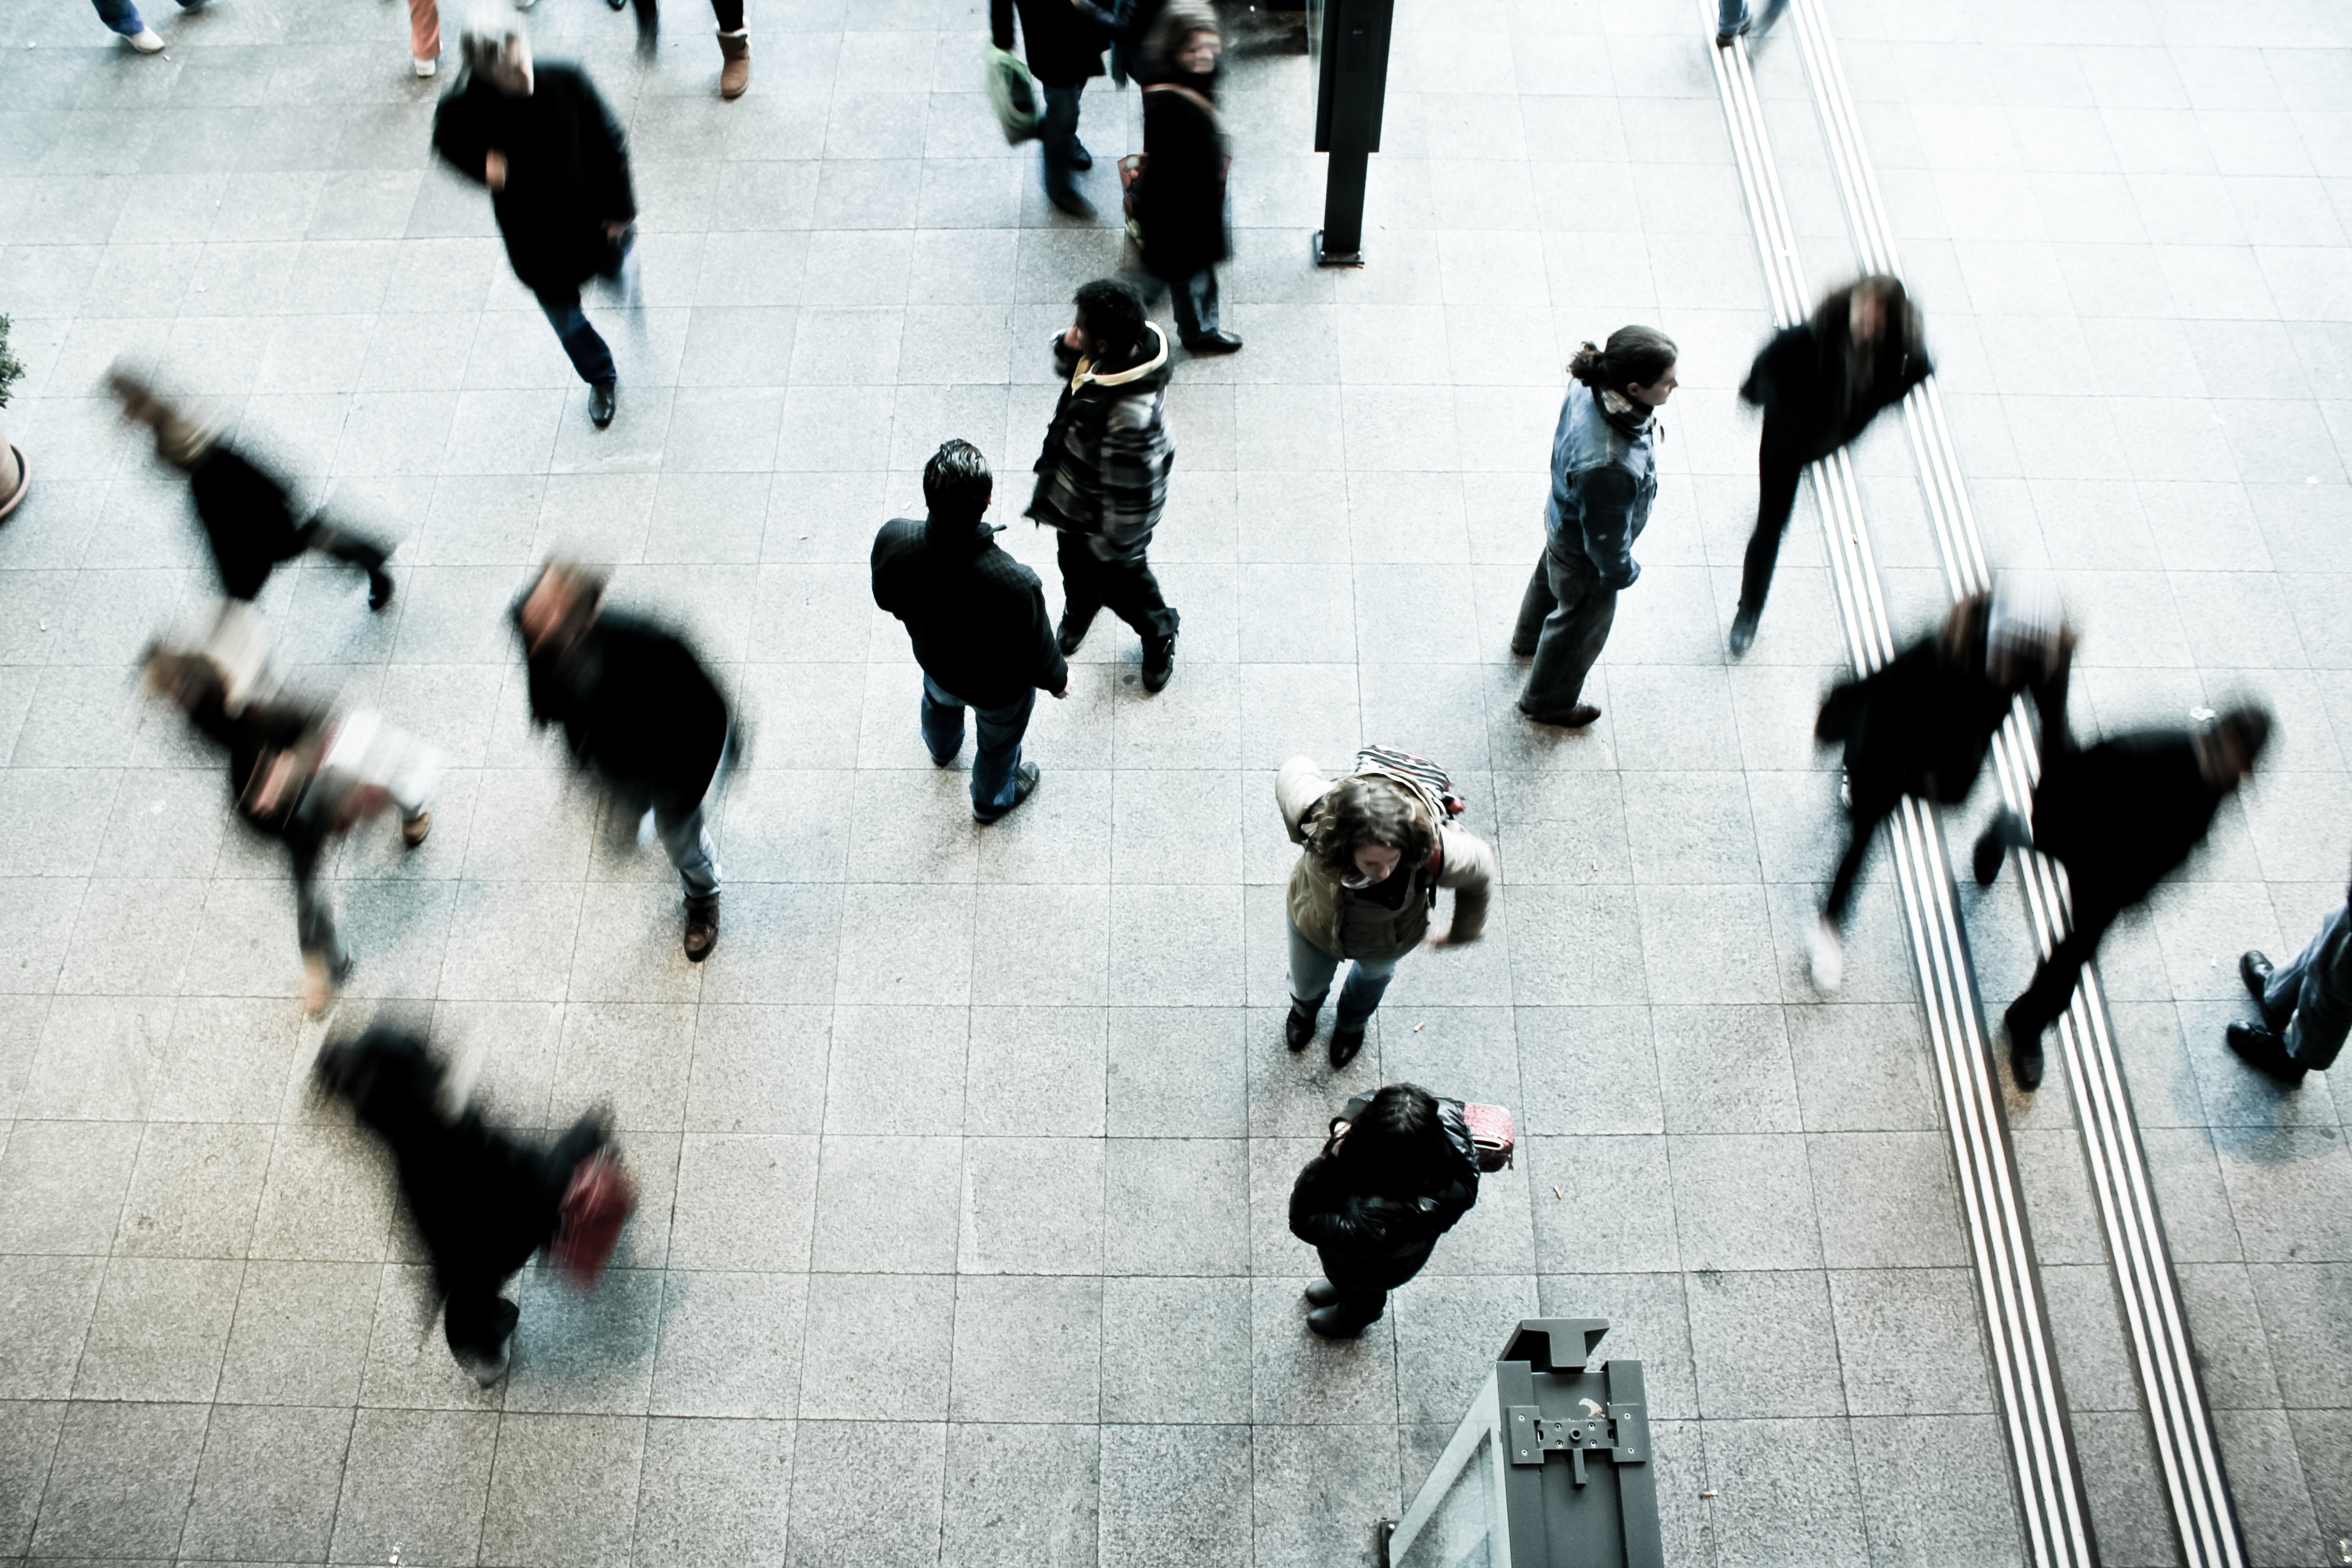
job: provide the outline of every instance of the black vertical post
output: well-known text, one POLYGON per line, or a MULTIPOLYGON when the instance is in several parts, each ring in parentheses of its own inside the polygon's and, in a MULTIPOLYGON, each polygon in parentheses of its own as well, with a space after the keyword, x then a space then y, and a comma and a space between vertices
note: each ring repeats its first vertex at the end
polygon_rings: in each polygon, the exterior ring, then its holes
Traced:
POLYGON ((1318 8, 1319 34, 1313 38, 1319 58, 1316 150, 1329 153, 1324 224, 1313 241, 1317 263, 1328 266, 1362 266, 1362 226, 1370 154, 1379 148, 1394 0, 1323 0, 1318 8))

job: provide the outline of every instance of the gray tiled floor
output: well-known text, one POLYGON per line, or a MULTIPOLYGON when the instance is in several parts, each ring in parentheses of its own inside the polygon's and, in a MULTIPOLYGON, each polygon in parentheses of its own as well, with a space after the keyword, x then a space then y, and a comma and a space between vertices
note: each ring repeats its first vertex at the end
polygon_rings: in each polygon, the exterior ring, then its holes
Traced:
MULTIPOLYGON (((623 363, 623 413, 602 436, 529 298, 510 279, 480 197, 425 153, 433 91, 404 76, 394 7, 228 0, 164 24, 167 57, 110 47, 79 0, 24 0, 0 20, 0 303, 31 373, 5 416, 38 488, 0 535, 0 1557, 587 1564, 1349 1562, 1417 1481, 1516 1316, 1597 1313, 1647 1360, 1675 1562, 1985 1563, 2019 1552, 1963 1248, 1891 889, 1867 884, 1846 988, 1825 1006, 1804 983, 1799 938, 1835 841, 1809 706, 1840 658, 1818 540, 1792 536, 1769 623, 1746 664, 1719 652, 1751 508, 1751 426, 1729 392, 1763 330, 1763 295, 1692 5, 1404 5, 1362 274, 1304 265, 1319 195, 1304 59, 1259 47, 1236 62, 1237 258, 1223 272, 1244 354, 1181 368, 1170 398, 1180 453, 1160 574, 1186 617, 1179 675, 1154 699, 1108 622, 1034 730, 1047 781, 1005 824, 975 831, 914 731, 916 675, 901 634, 869 606, 864 552, 878 521, 918 504, 920 461, 950 435, 980 442, 1012 497, 1052 404, 1045 352, 1074 285, 1121 258, 1118 231, 1051 215, 978 93, 976 7, 958 0, 752 0, 758 79, 723 106, 690 6, 655 66, 588 0, 533 15, 547 52, 585 58, 629 124, 643 203, 646 308, 604 315, 623 363), (132 699, 130 661, 206 590, 180 494, 92 395, 118 355, 156 361, 311 491, 402 541, 398 604, 372 619, 349 578, 302 567, 265 605, 300 679, 430 734, 450 755, 433 840, 350 844, 336 867, 362 956, 348 1009, 419 1016, 524 1126, 609 1102, 646 1188, 618 1269, 594 1298, 523 1280, 512 1379, 483 1394, 449 1363, 380 1159, 304 1096, 289 901, 278 861, 227 827, 216 772, 132 699), (605 844, 590 802, 528 722, 501 613, 528 562, 560 542, 619 563, 623 595, 684 619, 760 725, 725 808, 726 936, 700 970, 676 955, 674 896, 659 866, 605 844), (1271 773, 1377 738, 1455 769, 1506 884, 1486 942, 1402 969, 1366 1057, 1346 1073, 1284 1055, 1280 837, 1271 773), (1659 510, 1582 738, 1531 731, 1504 647, 1538 540, 1559 364, 1578 341, 1644 319, 1685 344, 1659 510), (1286 1187, 1327 1115, 1386 1077, 1511 1104, 1526 1135, 1387 1321, 1347 1348, 1299 1326, 1286 1187)), ((2226 957, 2308 924, 2344 858, 2343 58, 2318 6, 2280 9, 2276 36, 2201 47, 2210 17, 2145 27, 2177 47, 2091 47, 2039 11, 1960 7, 1947 41, 1882 41, 1897 10, 1839 9, 1907 261, 1931 311, 1971 491, 1997 559, 2062 573, 2092 628, 2087 721, 2113 723, 2252 687, 2284 719, 2283 766, 2235 814, 2196 878, 2117 936, 2109 972, 2210 1375, 2263 1561, 2351 1531, 2343 1510, 2347 1179, 2341 1125, 2323 1087, 2282 1109, 2214 1051, 2226 957)), ((1891 588, 1906 625, 1941 591, 1897 441, 1863 463, 1891 588)), ((1817 271, 1843 242, 1801 99, 1781 96, 1775 135, 1817 271)), ((2128 1372, 2075 1391, 2085 1447, 2138 1441, 2128 1372)), ((2052 1254, 2095 1328, 2099 1242, 2088 1215, 2052 1254)), ((2013 973, 2018 925, 2005 889, 1978 920, 1990 986, 2013 973)), ((1105 199, 1133 95, 1088 94, 1105 199)), ((1052 581, 1050 542, 1017 524, 1004 537, 1052 581)), ((2046 1094, 2026 1138, 2069 1139, 2046 1094)))

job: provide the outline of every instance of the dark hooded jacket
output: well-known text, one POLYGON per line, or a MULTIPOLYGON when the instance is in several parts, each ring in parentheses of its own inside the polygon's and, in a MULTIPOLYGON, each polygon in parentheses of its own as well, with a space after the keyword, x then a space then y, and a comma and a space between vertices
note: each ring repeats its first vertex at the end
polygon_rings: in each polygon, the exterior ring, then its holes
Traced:
POLYGON ((1296 1181, 1290 1202, 1290 1227, 1293 1235, 1321 1251, 1330 1278, 1342 1284, 1387 1289, 1410 1279, 1424 1265, 1437 1239, 1475 1205, 1479 1175, 1475 1148, 1457 1101, 1438 1099, 1438 1120, 1446 1152, 1444 1159, 1409 1191, 1383 1190, 1398 1184, 1380 1182, 1382 1173, 1372 1160, 1326 1152, 1308 1163, 1296 1181))
MULTIPOLYGON (((707 795, 727 744, 730 719, 725 699, 694 655, 678 637, 634 616, 604 609, 572 644, 559 650, 551 643, 532 653, 525 643, 530 712, 535 722, 562 724, 575 761, 617 784, 648 790, 656 801, 689 805, 707 795)), ((511 614, 520 635, 520 599, 511 614)))
POLYGON ((934 515, 924 521, 895 518, 879 531, 871 553, 872 590, 877 605, 898 617, 908 630, 919 664, 940 687, 981 710, 1009 707, 1031 689, 1061 690, 1068 675, 1037 575, 995 543, 996 529, 978 519, 954 524, 934 515))
POLYGON ((1156 276, 1179 282, 1226 258, 1230 252, 1227 225, 1226 149, 1221 118, 1214 105, 1217 74, 1192 75, 1170 70, 1141 89, 1146 167, 1135 189, 1134 217, 1141 233, 1145 264, 1156 276))
POLYGON ((633 221, 636 215, 623 130, 586 75, 576 67, 541 61, 534 66, 534 90, 527 97, 509 96, 474 71, 466 71, 436 109, 433 146, 457 173, 483 184, 486 153, 496 149, 509 164, 505 187, 492 194, 493 209, 517 277, 534 291, 574 289, 591 276, 613 270, 616 254, 604 224, 633 221))
POLYGON ((2226 795, 2208 783, 2199 763, 2197 744, 2190 731, 2176 729, 2123 733, 2080 751, 2062 751, 2046 757, 2034 798, 2034 847, 2065 867, 2077 908, 2100 905, 2119 910, 2143 900, 2202 843, 2226 795))
POLYGON ((1765 412, 1764 443, 1787 460, 1800 465, 1822 459, 1859 437, 1879 412, 1898 402, 1934 370, 1922 344, 1919 314, 1906 300, 1903 323, 1880 334, 1868 376, 1856 376, 1848 312, 1849 292, 1841 289, 1810 321, 1780 331, 1758 355, 1738 395, 1765 412))

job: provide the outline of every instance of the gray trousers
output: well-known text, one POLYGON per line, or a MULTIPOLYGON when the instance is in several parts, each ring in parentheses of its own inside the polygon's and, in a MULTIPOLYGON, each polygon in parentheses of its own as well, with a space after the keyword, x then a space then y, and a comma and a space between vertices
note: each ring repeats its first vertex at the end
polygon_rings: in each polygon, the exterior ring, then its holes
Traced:
POLYGON ((1601 587, 1594 566, 1581 557, 1562 557, 1548 549, 1535 569, 1525 594, 1511 645, 1514 654, 1532 654, 1534 661, 1519 707, 1538 721, 1556 721, 1580 703, 1584 681, 1606 644, 1616 607, 1617 591, 1601 587))
POLYGON ((2335 988, 2341 970, 2328 963, 2329 957, 2339 955, 2352 921, 2352 903, 2330 913, 2313 940, 2293 963, 2275 968, 2263 997, 2263 1011, 2272 1018, 2292 1014, 2282 1032, 2289 1059, 2310 1070, 2324 1071, 2333 1065, 2352 1026, 2352 996, 2335 988))

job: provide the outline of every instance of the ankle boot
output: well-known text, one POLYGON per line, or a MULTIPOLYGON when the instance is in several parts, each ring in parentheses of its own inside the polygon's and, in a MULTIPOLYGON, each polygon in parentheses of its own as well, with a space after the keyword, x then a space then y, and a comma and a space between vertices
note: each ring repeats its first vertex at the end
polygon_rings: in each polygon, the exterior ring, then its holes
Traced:
POLYGON ((751 66, 747 30, 740 29, 732 33, 719 32, 717 36, 724 62, 719 81, 721 99, 730 100, 740 97, 748 88, 751 73, 751 66))

